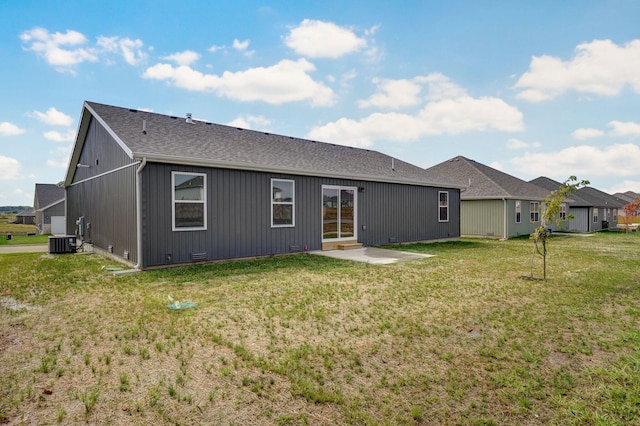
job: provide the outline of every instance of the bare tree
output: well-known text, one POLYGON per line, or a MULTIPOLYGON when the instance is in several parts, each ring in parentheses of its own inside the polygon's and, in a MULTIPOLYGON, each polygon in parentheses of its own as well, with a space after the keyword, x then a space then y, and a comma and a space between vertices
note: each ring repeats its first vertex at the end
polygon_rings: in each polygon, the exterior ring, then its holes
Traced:
POLYGON ((536 254, 540 255, 543 259, 543 280, 546 280, 546 261, 548 240, 550 232, 548 225, 554 222, 560 227, 563 220, 569 220, 575 217, 570 214, 563 218, 559 216, 562 205, 572 192, 577 191, 580 187, 588 185, 590 182, 586 180, 578 181, 575 176, 571 176, 562 183, 558 189, 551 192, 543 201, 543 210, 541 214, 540 226, 534 230, 530 237, 534 242, 534 251, 532 259, 531 272, 531 277, 533 280, 533 260, 536 254))

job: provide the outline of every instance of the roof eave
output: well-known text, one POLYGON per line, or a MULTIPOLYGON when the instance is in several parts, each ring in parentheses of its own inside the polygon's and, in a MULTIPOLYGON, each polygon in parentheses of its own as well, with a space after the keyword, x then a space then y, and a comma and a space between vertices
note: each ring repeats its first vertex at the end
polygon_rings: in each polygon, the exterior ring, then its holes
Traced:
POLYGON ((324 177, 391 183, 457 189, 461 190, 466 187, 448 183, 415 180, 400 178, 391 178, 377 175, 356 175, 335 173, 323 171, 305 169, 283 168, 259 165, 248 163, 214 160, 208 160, 200 158, 182 157, 152 153, 154 154, 138 152, 133 154, 133 159, 141 159, 146 158, 147 162, 154 162, 193 166, 223 168, 228 169, 245 170, 262 172, 324 177))

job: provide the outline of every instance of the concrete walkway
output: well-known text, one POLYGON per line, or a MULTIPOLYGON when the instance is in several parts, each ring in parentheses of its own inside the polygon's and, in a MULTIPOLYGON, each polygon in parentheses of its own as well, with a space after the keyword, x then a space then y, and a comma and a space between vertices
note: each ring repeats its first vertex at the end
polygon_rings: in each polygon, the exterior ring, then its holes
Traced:
POLYGON ((374 264, 389 264, 398 262, 432 257, 436 255, 424 254, 384 249, 372 247, 364 247, 359 249, 349 250, 310 251, 310 254, 318 255, 336 258, 345 260, 349 260, 369 263, 374 264))
POLYGON ((0 246, 0 254, 21 253, 25 253, 48 252, 48 244, 34 244, 32 245, 4 245, 0 246))

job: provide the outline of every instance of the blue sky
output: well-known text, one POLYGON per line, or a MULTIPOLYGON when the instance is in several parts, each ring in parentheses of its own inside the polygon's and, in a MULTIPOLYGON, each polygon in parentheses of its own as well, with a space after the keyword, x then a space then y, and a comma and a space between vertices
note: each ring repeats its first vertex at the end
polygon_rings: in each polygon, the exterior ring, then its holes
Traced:
POLYGON ((32 205, 35 183, 56 183, 63 180, 84 100, 181 116, 191 112, 195 119, 377 150, 425 168, 461 154, 526 180, 543 175, 562 181, 571 175, 590 180, 593 186, 609 192, 640 190, 640 1, 344 1, 303 2, 281 1, 113 1, 105 2, 1 1, 0 10, 0 205, 32 205))

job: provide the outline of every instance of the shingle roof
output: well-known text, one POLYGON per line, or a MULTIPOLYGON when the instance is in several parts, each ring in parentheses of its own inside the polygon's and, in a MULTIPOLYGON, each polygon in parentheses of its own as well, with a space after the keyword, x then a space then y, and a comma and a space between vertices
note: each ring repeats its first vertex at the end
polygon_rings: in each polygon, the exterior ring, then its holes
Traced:
POLYGON ((617 208, 621 208, 628 203, 620 199, 609 194, 594 188, 590 187, 582 187, 577 192, 578 196, 583 199, 590 203, 590 205, 596 207, 617 208))
POLYGON ((36 183, 35 188, 35 203, 38 203, 33 207, 37 210, 51 205, 58 202, 62 201, 65 197, 65 193, 64 189, 55 184, 48 184, 36 183))
MULTIPOLYGON (((541 176, 528 182, 543 188, 550 192, 558 189, 562 184, 550 178, 541 176)), ((571 206, 576 207, 588 207, 593 205, 590 202, 580 197, 577 191, 569 196, 566 200, 571 206)))
POLYGON ((462 156, 458 156, 426 169, 427 173, 433 173, 463 185, 468 185, 468 189, 461 193, 461 199, 488 199, 499 198, 537 200, 541 200, 548 195, 548 191, 542 188, 510 175, 475 161, 462 156))
POLYGON ((613 194, 613 196, 619 198, 619 199, 627 202, 628 203, 633 201, 638 198, 640 198, 640 194, 636 193, 632 191, 627 191, 623 193, 618 192, 618 193, 613 194))
MULTIPOLYGON (((376 151, 308 140, 194 120, 190 124, 183 118, 85 101, 82 121, 88 120, 87 115, 93 116, 106 127, 131 158, 140 159, 145 158, 150 161, 257 170, 287 173, 426 185, 459 187, 448 181, 436 181, 421 168, 376 151)), ((73 155, 80 154, 76 152, 78 142, 83 143, 80 134, 73 155)), ((71 163, 70 171, 72 174, 75 165, 71 163)))

